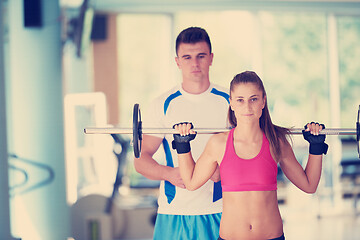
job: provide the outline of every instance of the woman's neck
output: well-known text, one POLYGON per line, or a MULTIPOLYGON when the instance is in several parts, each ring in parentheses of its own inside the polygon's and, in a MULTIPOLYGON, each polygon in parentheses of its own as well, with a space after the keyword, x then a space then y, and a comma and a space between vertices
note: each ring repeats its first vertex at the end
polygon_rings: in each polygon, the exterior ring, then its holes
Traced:
POLYGON ((234 135, 236 135, 236 138, 241 140, 248 141, 252 141, 257 140, 260 138, 262 138, 263 132, 260 127, 259 123, 250 123, 246 124, 242 123, 238 123, 234 131, 234 135))

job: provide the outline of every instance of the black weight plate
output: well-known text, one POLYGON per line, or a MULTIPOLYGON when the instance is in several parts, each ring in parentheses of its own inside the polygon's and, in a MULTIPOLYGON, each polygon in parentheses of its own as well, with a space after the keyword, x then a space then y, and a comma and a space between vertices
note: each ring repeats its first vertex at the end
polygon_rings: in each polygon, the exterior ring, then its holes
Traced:
POLYGON ((142 134, 141 127, 141 115, 140 111, 139 104, 135 104, 133 110, 133 145, 135 158, 139 158, 140 157, 141 149, 142 134))
POLYGON ((360 138, 360 125, 359 121, 360 117, 360 104, 359 106, 357 120, 356 125, 357 141, 357 148, 359 156, 360 159, 360 142, 359 144, 360 138))

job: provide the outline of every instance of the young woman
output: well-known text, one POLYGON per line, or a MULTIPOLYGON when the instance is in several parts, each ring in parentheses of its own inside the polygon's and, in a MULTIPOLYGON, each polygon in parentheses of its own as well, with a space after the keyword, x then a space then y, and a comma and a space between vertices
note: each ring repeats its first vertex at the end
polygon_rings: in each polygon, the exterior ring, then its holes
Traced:
POLYGON ((279 164, 286 177, 301 190, 307 193, 315 193, 320 179, 322 166, 322 154, 327 152, 328 147, 325 142, 325 135, 318 134, 325 125, 316 123, 307 124, 303 133, 304 137, 310 144, 308 161, 305 170, 297 161, 288 139, 290 130, 273 124, 270 117, 266 97, 266 93, 262 81, 255 72, 246 71, 235 76, 230 85, 230 94, 229 121, 233 128, 228 132, 214 134, 209 140, 202 154, 195 164, 191 154, 190 141, 195 138, 196 133, 192 130, 192 123, 180 123, 175 126, 179 133, 174 135, 173 148, 177 150, 181 176, 188 190, 196 190, 209 180, 218 165, 220 169, 221 181, 223 193, 223 211, 220 226, 220 239, 258 240, 274 239, 279 240, 284 239, 283 226, 278 206, 277 193, 277 165, 279 164))

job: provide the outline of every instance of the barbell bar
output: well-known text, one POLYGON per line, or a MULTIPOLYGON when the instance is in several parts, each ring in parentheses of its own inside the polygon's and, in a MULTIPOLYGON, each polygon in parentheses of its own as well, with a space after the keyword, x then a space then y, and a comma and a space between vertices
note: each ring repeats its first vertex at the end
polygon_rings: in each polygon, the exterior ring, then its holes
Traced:
MULTIPOLYGON (((144 134, 174 134, 178 132, 174 129, 170 128, 142 128, 141 113, 140 109, 139 104, 135 104, 133 110, 133 128, 101 127, 89 127, 84 129, 84 133, 89 134, 133 134, 133 142, 134 154, 136 158, 140 157, 141 150, 142 136, 144 134)), ((359 122, 360 114, 360 104, 357 117, 356 128, 327 128, 320 131, 320 134, 331 135, 356 135, 357 145, 359 156, 360 159, 360 148, 359 144, 360 136, 360 126, 359 122)), ((197 132, 197 134, 212 134, 224 132, 231 130, 228 128, 194 128, 193 130, 197 132)), ((297 135, 302 134, 303 128, 292 128, 289 133, 297 135)))
MULTIPOLYGON (((103 127, 89 127, 84 129, 85 134, 133 134, 133 128, 121 128, 113 127, 109 128, 103 127)), ((356 135, 356 129, 348 128, 331 128, 325 129, 320 131, 320 134, 331 135, 356 135)), ((150 134, 148 135, 157 134, 174 134, 179 133, 175 129, 169 128, 144 128, 141 130, 142 134, 150 134)), ((232 130, 228 128, 195 128, 191 130, 193 130, 199 134, 212 134, 224 132, 232 130)), ((302 130, 305 128, 291 128, 289 132, 293 135, 302 134, 302 130)))

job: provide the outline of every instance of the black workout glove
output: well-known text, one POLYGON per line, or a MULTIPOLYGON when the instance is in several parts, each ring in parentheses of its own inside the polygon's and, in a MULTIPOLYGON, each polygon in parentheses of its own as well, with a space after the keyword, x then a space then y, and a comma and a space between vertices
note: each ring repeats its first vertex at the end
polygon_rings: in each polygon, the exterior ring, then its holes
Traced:
MULTIPOLYGON (((324 134, 314 135, 309 132, 311 131, 306 131, 304 130, 302 131, 304 139, 310 143, 309 152, 311 154, 315 155, 319 155, 326 154, 328 150, 328 146, 325 142, 326 135, 324 134)), ((322 129, 325 129, 325 125, 324 124, 320 124, 322 127, 322 129)), ((305 125, 305 130, 307 127, 307 125, 305 125)), ((313 123, 315 122, 310 122, 313 123)))
MULTIPOLYGON (((191 134, 184 136, 179 135, 181 134, 173 134, 174 139, 172 142, 172 148, 176 150, 178 154, 187 153, 191 151, 190 142, 191 140, 195 139, 196 133, 195 134, 191 134)), ((175 128, 176 125, 188 123, 189 122, 181 122, 183 123, 176 124, 172 127, 175 128)), ((193 127, 192 122, 191 125, 191 130, 193 127)))

